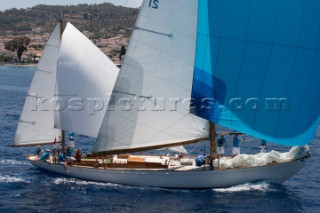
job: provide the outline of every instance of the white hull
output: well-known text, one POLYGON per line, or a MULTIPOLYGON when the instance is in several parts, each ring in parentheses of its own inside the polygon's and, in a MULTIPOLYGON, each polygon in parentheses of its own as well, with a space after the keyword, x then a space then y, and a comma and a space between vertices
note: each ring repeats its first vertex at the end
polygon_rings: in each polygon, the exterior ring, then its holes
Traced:
POLYGON ((51 164, 40 161, 29 160, 31 164, 42 169, 76 178, 93 181, 103 182, 127 185, 146 186, 169 188, 215 188, 228 187, 249 182, 254 182, 264 180, 280 183, 287 180, 298 172, 304 165, 308 157, 306 157, 289 162, 251 168, 219 170, 205 170, 202 168, 190 171, 155 170, 145 169, 101 169, 85 167, 67 166, 67 172, 62 165, 51 164))

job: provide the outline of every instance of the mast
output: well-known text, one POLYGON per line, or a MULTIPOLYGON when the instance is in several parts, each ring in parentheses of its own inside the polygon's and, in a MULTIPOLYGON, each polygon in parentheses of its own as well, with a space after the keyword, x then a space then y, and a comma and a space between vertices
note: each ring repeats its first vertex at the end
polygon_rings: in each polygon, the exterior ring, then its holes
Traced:
POLYGON ((61 143, 62 145, 62 153, 65 154, 65 131, 63 130, 61 131, 62 139, 61 143))
MULTIPOLYGON (((62 140, 61 142, 62 146, 62 152, 64 156, 65 153, 65 131, 63 130, 61 130, 62 140)), ((63 21, 62 16, 61 14, 61 19, 59 20, 60 24, 60 40, 62 40, 63 28, 63 21)))
POLYGON ((63 20, 62 17, 59 21, 60 25, 60 40, 62 38, 63 30, 63 20))
POLYGON ((216 125, 215 123, 210 121, 210 150, 210 157, 211 155, 210 164, 210 169, 213 170, 213 160, 216 159, 216 125))

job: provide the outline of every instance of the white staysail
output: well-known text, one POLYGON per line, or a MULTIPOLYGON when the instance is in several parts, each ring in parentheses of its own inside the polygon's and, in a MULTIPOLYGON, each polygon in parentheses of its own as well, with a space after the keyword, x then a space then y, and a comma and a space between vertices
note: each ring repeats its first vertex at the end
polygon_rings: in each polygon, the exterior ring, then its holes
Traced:
POLYGON ((58 24, 47 43, 36 70, 28 92, 17 129, 14 142, 14 146, 34 145, 41 144, 48 144, 53 143, 56 138, 57 142, 61 141, 61 131, 54 128, 54 112, 50 103, 53 100, 54 96, 56 77, 57 62, 60 42, 60 25, 58 24))
POLYGON ((97 137, 105 113, 120 69, 84 35, 70 23, 68 23, 63 33, 58 62, 57 83, 58 103, 60 106, 56 112, 58 116, 55 123, 55 127, 68 131, 74 132, 92 137, 97 137))
POLYGON ((128 48, 127 53, 114 89, 111 103, 103 121, 94 151, 101 152, 107 152, 145 148, 160 147, 164 145, 173 145, 182 142, 200 139, 208 136, 207 122, 189 113, 189 99, 191 94, 194 65, 197 22, 197 14, 198 2, 193 0, 164 0, 160 1, 144 1, 128 48))

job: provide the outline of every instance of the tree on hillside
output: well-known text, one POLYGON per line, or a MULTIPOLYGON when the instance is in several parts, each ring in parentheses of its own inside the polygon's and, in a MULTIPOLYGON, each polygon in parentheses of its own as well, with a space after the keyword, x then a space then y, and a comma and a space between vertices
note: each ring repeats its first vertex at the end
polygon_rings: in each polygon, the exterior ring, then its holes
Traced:
POLYGON ((21 36, 23 37, 17 37, 5 43, 5 49, 12 51, 16 51, 17 52, 17 56, 19 60, 20 61, 21 61, 21 57, 24 51, 27 50, 27 47, 31 40, 30 38, 26 36, 21 36))

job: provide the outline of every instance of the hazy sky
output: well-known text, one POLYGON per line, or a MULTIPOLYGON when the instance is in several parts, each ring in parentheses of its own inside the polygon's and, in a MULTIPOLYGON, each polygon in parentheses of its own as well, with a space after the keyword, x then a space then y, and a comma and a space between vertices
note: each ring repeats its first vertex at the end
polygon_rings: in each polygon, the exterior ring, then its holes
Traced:
POLYGON ((130 7, 139 7, 141 4, 142 0, 1 0, 0 7, 0 11, 3 11, 7 9, 16 8, 18 9, 23 8, 31 7, 39 4, 56 5, 67 5, 88 4, 97 4, 101 3, 108 2, 112 3, 116 5, 122 5, 130 7))

